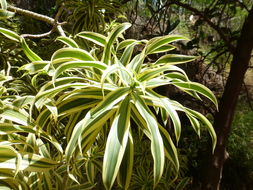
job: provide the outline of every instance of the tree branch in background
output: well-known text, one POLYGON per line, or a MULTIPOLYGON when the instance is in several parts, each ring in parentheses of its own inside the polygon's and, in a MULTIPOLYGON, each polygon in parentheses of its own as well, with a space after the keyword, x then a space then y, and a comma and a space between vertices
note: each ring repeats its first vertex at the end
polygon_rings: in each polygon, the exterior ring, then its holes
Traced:
POLYGON ((234 53, 235 49, 235 48, 230 42, 229 38, 224 34, 222 30, 219 26, 214 24, 204 13, 200 11, 195 8, 192 7, 188 4, 182 3, 177 0, 168 0, 166 4, 163 6, 168 6, 172 4, 175 4, 188 10, 192 12, 196 15, 203 19, 205 22, 219 34, 222 40, 224 40, 224 41, 228 48, 231 53, 234 53))
POLYGON ((26 16, 40 21, 45 22, 53 26, 52 30, 51 30, 48 32, 41 34, 25 34, 21 35, 24 37, 35 38, 40 38, 45 37, 49 35, 55 31, 59 31, 57 32, 62 36, 66 36, 63 29, 62 30, 62 25, 66 23, 67 22, 59 23, 58 20, 64 8, 64 5, 62 5, 59 9, 55 17, 56 18, 53 18, 37 13, 27 10, 22 9, 17 7, 11 6, 8 7, 8 10, 24 16, 26 16))

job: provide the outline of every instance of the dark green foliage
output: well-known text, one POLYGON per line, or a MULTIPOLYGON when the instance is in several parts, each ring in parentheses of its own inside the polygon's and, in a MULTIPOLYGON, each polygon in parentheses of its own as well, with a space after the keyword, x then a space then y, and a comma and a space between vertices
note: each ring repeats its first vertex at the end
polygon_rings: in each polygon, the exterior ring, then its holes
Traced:
POLYGON ((244 100, 248 99, 242 96, 239 102, 234 120, 232 129, 231 134, 229 138, 229 141, 227 150, 229 154, 229 157, 227 161, 224 166, 224 172, 223 185, 224 189, 230 190, 243 189, 250 189, 253 184, 253 125, 253 110, 251 110, 247 102, 244 100))
POLYGON ((106 24, 109 24, 118 17, 121 13, 121 5, 118 1, 110 0, 58 0, 59 4, 64 3, 65 5, 65 11, 63 15, 64 19, 65 19, 69 22, 67 23, 72 25, 72 33, 75 34, 82 31, 87 31, 102 32, 106 29, 106 24))

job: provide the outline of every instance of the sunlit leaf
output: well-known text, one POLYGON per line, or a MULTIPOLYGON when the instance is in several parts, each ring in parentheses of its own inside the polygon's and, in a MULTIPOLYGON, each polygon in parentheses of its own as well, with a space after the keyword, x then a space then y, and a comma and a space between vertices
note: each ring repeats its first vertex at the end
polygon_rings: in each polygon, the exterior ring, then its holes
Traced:
POLYGON ((152 39, 147 43, 146 54, 151 54, 156 51, 158 50, 165 45, 172 42, 180 40, 187 40, 189 39, 185 37, 180 35, 166 35, 168 36, 163 36, 154 38, 152 39))
POLYGON ((115 180, 119 170, 124 154, 127 144, 128 140, 128 136, 130 124, 130 107, 129 105, 130 101, 129 97, 126 97, 122 102, 119 107, 118 111, 117 111, 109 133, 106 145, 103 163, 103 181, 106 188, 107 189, 111 189, 112 186, 115 180))
POLYGON ((106 37, 98 33, 93 32, 89 32, 85 31, 86 32, 81 32, 76 35, 77 36, 85 39, 91 41, 96 44, 103 47, 106 45, 106 37))
POLYGON ((34 52, 29 48, 24 38, 21 37, 20 39, 21 45, 23 49, 24 52, 30 61, 34 62, 35 61, 42 61, 42 59, 34 52))
POLYGON ((75 48, 79 48, 78 44, 72 39, 70 37, 60 36, 59 38, 58 36, 56 40, 63 42, 65 44, 70 47, 75 48))
POLYGON ((15 41, 18 42, 20 41, 20 36, 16 33, 10 30, 0 27, 0 32, 5 36, 10 39, 15 41))
POLYGON ((138 95, 134 94, 134 103, 136 107, 145 121, 147 125, 151 135, 151 150, 154 161, 154 186, 156 186, 160 179, 162 175, 164 167, 164 147, 162 138, 160 133, 159 130, 157 122, 152 113, 144 102, 138 95))
POLYGON ((102 61, 107 64, 110 62, 110 58, 112 46, 118 36, 123 32, 129 28, 132 25, 128 23, 124 23, 119 25, 110 33, 111 34, 107 37, 106 44, 103 56, 102 61))

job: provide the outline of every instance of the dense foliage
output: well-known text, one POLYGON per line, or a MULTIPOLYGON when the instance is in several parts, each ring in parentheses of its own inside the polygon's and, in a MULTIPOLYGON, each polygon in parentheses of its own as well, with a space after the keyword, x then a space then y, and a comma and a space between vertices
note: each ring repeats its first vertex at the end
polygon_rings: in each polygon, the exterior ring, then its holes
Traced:
MULTIPOLYGON (((102 170, 103 182, 107 190, 111 188, 117 176, 120 187, 128 188, 131 179, 134 153, 133 144, 134 139, 132 133, 138 131, 139 135, 143 134, 151 140, 151 150, 154 163, 153 167, 154 187, 158 183, 163 173, 165 155, 173 164, 177 171, 179 166, 176 148, 169 134, 163 126, 168 122, 168 115, 173 122, 176 141, 178 143, 181 132, 181 126, 177 111, 185 112, 197 134, 200 135, 200 123, 204 124, 211 133, 214 148, 216 137, 210 122, 201 114, 165 97, 157 94, 152 89, 158 86, 170 84, 183 90, 196 98, 200 98, 197 93, 205 96, 217 105, 216 99, 210 90, 197 83, 190 82, 184 71, 175 65, 193 60, 195 57, 172 54, 166 54, 153 63, 144 63, 145 57, 150 54, 166 52, 176 47, 167 43, 186 38, 176 35, 155 38, 149 41, 125 40, 117 39, 130 25, 126 23, 118 25, 107 37, 97 33, 87 32, 81 32, 77 36, 94 42, 99 49, 92 47, 90 53, 79 48, 78 44, 70 38, 60 36, 58 40, 64 42, 68 47, 57 50, 52 56, 50 61, 44 61, 28 47, 24 39, 12 31, 1 28, 0 32, 8 38, 20 43, 24 52, 31 62, 21 67, 19 71, 26 71, 23 75, 31 79, 29 86, 34 90, 32 94, 18 89, 14 91, 6 86, 2 93, 1 126, 4 142, 1 147, 3 156, 1 168, 14 175, 20 176, 20 184, 10 176, 4 180, 10 187, 23 188, 31 188, 32 186, 56 188, 63 187, 63 180, 66 180, 65 188, 75 186, 79 187, 76 183, 91 187, 95 185, 97 173, 102 170), (143 45, 143 50, 132 58, 133 49, 136 45, 143 45), (32 174, 26 171, 31 171, 37 181, 32 182, 22 179, 32 174), (163 123, 159 124, 156 119, 155 112, 162 114, 163 123), (154 113, 148 106, 153 106, 154 113), (103 163, 100 157, 104 154, 103 163), (134 122, 138 128, 132 127, 134 122)), ((3 76, 2 85, 13 83, 16 79, 3 76)))
MULTIPOLYGON (((198 83, 189 81, 197 81, 208 86, 219 98, 223 92, 232 60, 236 57, 235 50, 240 37, 244 19, 248 16, 252 2, 248 0, 243 1, 203 0, 193 1, 183 0, 179 1, 171 0, 123 0, 119 1, 89 0, 54 0, 47 4, 46 1, 10 1, 14 6, 9 5, 5 0, 1 0, 0 21, 0 62, 0 111, 1 155, 0 170, 3 174, 0 180, 2 186, 14 189, 96 189, 154 189, 185 189, 189 185, 199 188, 208 172, 207 161, 211 157, 210 134, 214 150, 216 136, 210 122, 217 117, 217 101, 209 89, 198 83), (16 10, 15 6, 34 11, 25 13, 23 9, 16 10), (187 38, 177 34, 182 32, 187 38), (198 55, 197 59, 188 55, 198 55), (133 25, 124 22, 128 19, 133 25), (189 129, 190 124, 194 130, 189 129)), ((251 78, 247 77, 244 84, 247 102, 240 100, 243 104, 239 106, 226 151, 228 159, 224 166, 221 188, 228 189, 241 187, 245 189, 250 188, 252 150, 251 111, 246 104, 252 100, 250 89, 251 78), (234 180, 234 187, 229 182, 234 180)), ((228 138, 219 136, 222 132, 217 132, 219 146, 224 143, 219 140, 228 138)), ((217 128, 217 121, 215 131, 227 128, 225 124, 217 128)), ((220 113, 226 113, 220 105, 220 113)))

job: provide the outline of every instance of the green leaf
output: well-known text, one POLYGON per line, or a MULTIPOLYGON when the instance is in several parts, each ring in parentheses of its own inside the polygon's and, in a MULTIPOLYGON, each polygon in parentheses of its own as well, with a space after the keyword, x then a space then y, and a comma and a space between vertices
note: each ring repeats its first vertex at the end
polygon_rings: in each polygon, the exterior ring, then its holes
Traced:
POLYGON ((51 183, 53 183, 51 179, 52 176, 51 176, 49 172, 45 172, 43 173, 43 177, 42 181, 44 182, 42 188, 45 189, 53 189, 53 184, 51 183))
POLYGON ((160 100, 162 104, 163 104, 165 109, 168 113, 173 123, 175 133, 177 144, 178 144, 181 134, 181 123, 178 115, 174 108, 170 102, 168 98, 161 98, 160 100))
POLYGON ((198 120, 190 114, 186 114, 186 115, 190 121, 191 124, 194 130, 200 138, 200 124, 198 120))
POLYGON ((83 110, 91 108, 95 106, 101 101, 102 97, 101 95, 101 99, 97 100, 98 99, 76 97, 72 98, 68 98, 67 100, 61 102, 57 105, 59 113, 59 117, 60 116, 68 114, 71 114, 79 112, 83 110))
POLYGON ((59 165, 59 162, 54 161, 50 159, 42 157, 42 156, 36 154, 23 152, 19 151, 19 153, 16 152, 12 147, 8 146, 0 146, 0 155, 1 153, 0 162, 0 168, 3 168, 15 170, 17 169, 17 165, 18 157, 17 159, 18 154, 20 154, 22 159, 20 165, 18 169, 21 170, 39 172, 44 172, 49 170, 59 165))
POLYGON ((118 51, 125 48, 126 47, 138 41, 134 39, 125 39, 127 40, 123 40, 122 43, 121 41, 117 47, 117 51, 118 51))
POLYGON ((153 51, 151 51, 153 52, 149 54, 155 54, 167 52, 172 50, 176 48, 177 47, 167 44, 165 45, 164 45, 158 48, 153 51))
POLYGON ((85 163, 85 167, 88 180, 91 184, 95 184, 96 176, 96 169, 94 164, 90 159, 85 163))
POLYGON ((29 115, 28 113, 20 109, 8 107, 4 107, 6 108, 0 109, 0 117, 6 119, 15 123, 23 125, 27 125, 31 124, 30 120, 29 115))
MULTIPOLYGON (((178 115, 176 111, 176 109, 173 105, 169 99, 170 98, 164 97, 156 93, 152 90, 151 89, 147 89, 148 94, 149 94, 151 102, 152 100, 156 100, 154 101, 158 102, 159 106, 160 107, 164 108, 171 119, 174 127, 174 130, 176 138, 177 143, 178 143, 180 138, 181 132, 181 123, 178 115)), ((145 96, 144 97, 145 99, 145 96)))
POLYGON ((63 36, 59 36, 61 37, 57 37, 56 40, 60 41, 70 47, 75 48, 79 48, 78 44, 72 39, 69 37, 63 36))
POLYGON ((145 57, 145 52, 143 51, 139 54, 137 54, 127 66, 127 68, 133 72, 134 73, 139 73, 143 65, 143 64, 145 57))
POLYGON ((56 51, 53 55, 51 59, 53 61, 57 59, 70 58, 74 60, 91 61, 96 61, 92 56, 91 54, 84 50, 77 48, 63 48, 61 49, 56 51))
MULTIPOLYGON (((54 83, 51 81, 47 83, 43 86, 41 87, 40 92, 41 92, 52 89, 52 88, 61 86, 67 84, 77 82, 83 82, 87 81, 83 78, 79 77, 66 77, 57 79, 56 80, 54 83)), ((85 82, 84 85, 86 84, 85 82)))
POLYGON ((85 31, 86 32, 81 32, 76 35, 77 36, 87 40, 91 41, 96 44, 103 47, 106 45, 106 38, 105 36, 98 33, 93 32, 89 32, 85 31))
POLYGON ((101 102, 95 107, 88 112, 83 120, 82 120, 76 125, 74 129, 70 140, 66 149, 66 160, 69 162, 78 144, 78 140, 81 136, 85 141, 84 145, 85 144, 90 143, 89 139, 85 139, 94 131, 95 131, 101 127, 108 118, 113 112, 113 107, 121 101, 126 97, 130 89, 131 88, 120 88, 108 94, 102 102, 101 102))
POLYGON ((178 172, 179 170, 179 164, 178 155, 176 147, 173 142, 168 132, 160 125, 159 126, 159 130, 160 128, 161 135, 163 139, 165 154, 168 159, 172 162, 178 172))
POLYGON ((124 86, 129 86, 129 84, 132 84, 133 80, 132 76, 131 75, 125 67, 121 66, 119 66, 115 64, 116 65, 108 66, 107 68, 103 73, 102 77, 101 78, 101 87, 104 92, 104 84, 106 79, 108 79, 109 82, 110 80, 109 76, 116 73, 116 71, 120 71, 120 72, 122 76, 121 81, 122 79, 122 82, 126 85, 124 86), (123 80, 127 78, 129 80, 123 80))
POLYGON ((128 140, 128 136, 130 124, 130 105, 129 107, 130 100, 128 96, 122 101, 120 105, 118 110, 115 116, 107 139, 104 157, 103 164, 103 181, 106 188, 107 189, 111 189, 112 186, 115 180, 119 170, 124 154, 127 144, 128 140))
POLYGON ((52 100, 48 99, 49 100, 44 103, 46 104, 44 104, 51 113, 52 116, 55 122, 57 122, 58 114, 58 110, 55 104, 52 100))
POLYGON ((15 100, 14 101, 12 105, 18 108, 22 108, 29 104, 32 105, 33 101, 34 103, 35 96, 23 96, 19 98, 18 98, 15 100))
MULTIPOLYGON (((34 127, 28 126, 24 126, 16 125, 8 123, 1 123, 0 126, 0 134, 3 135, 7 135, 17 133, 24 133, 36 135, 40 135, 40 137, 46 140, 52 144, 56 149, 57 150, 61 153, 63 152, 61 147, 59 143, 49 134, 45 132, 40 129, 34 127)), ((25 142, 19 141, 17 142, 23 144, 25 142)))
POLYGON ((151 111, 149 109, 145 103, 137 94, 133 93, 134 104, 138 110, 145 121, 149 131, 150 131, 151 137, 151 150, 154 161, 154 187, 156 186, 160 179, 162 175, 164 167, 164 146, 162 138, 160 133, 159 130, 157 122, 151 111))
POLYGON ((172 71, 181 72, 186 76, 185 72, 181 69, 179 67, 172 65, 164 65, 166 66, 159 67, 148 69, 145 70, 138 75, 138 81, 142 82, 145 81, 152 79, 153 79, 157 76, 162 75, 164 75, 164 72, 168 71, 172 71))
POLYGON ((28 126, 23 126, 15 125, 7 123, 0 123, 0 134, 2 135, 14 133, 18 132, 31 133, 35 134, 36 132, 32 127, 28 126))
POLYGON ((80 184, 69 185, 71 186, 67 187, 67 190, 81 190, 79 189, 86 190, 90 190, 94 189, 95 185, 93 184, 91 184, 88 182, 80 184))
POLYGON ((71 62, 67 62, 62 64, 56 69, 54 74, 54 78, 56 78, 62 73, 70 69, 80 68, 87 67, 85 68, 90 67, 95 68, 101 70, 105 70, 107 67, 107 65, 101 62, 97 61, 69 61, 71 62))
POLYGON ((172 79, 163 79, 159 77, 158 77, 151 79, 147 81, 145 81, 145 85, 147 89, 148 88, 152 89, 160 86, 167 85, 171 83, 172 79))
POLYGON ((0 27, 0 32, 5 36, 8 38, 17 42, 20 42, 20 36, 16 33, 10 30, 0 27))
POLYGON ((146 51, 145 55, 151 54, 155 52, 165 45, 172 42, 180 40, 187 40, 189 39, 185 37, 180 35, 166 35, 168 36, 157 37, 150 40, 147 44, 146 51))
POLYGON ((175 190, 181 190, 185 189, 187 185, 191 182, 191 178, 187 177, 186 177, 182 179, 177 185, 175 190))
POLYGON ((132 44, 127 46, 124 51, 120 59, 120 62, 123 63, 121 64, 125 66, 128 65, 128 64, 130 61, 131 60, 134 48, 137 43, 132 43, 132 44))
POLYGON ((66 125, 64 131, 65 136, 66 135, 68 143, 70 141, 71 135, 74 128, 79 121, 83 118, 83 114, 85 114, 89 111, 87 109, 86 112, 78 112, 74 114, 71 114, 68 119, 68 123, 66 125))
POLYGON ((192 115, 201 121, 207 129, 212 139, 212 148, 213 152, 214 152, 216 145, 217 141, 217 137, 214 129, 211 123, 210 122, 205 116, 198 112, 188 108, 184 108, 184 109, 186 113, 186 114, 190 114, 192 115))
POLYGON ((217 109, 218 109, 218 104, 217 100, 215 96, 212 92, 212 91, 208 89, 208 88, 201 84, 194 82, 172 82, 172 84, 183 90, 190 91, 194 91, 200 94, 201 94, 206 97, 214 103, 217 109))
POLYGON ((6 0, 0 0, 1 8, 5 10, 7 9, 7 4, 6 0))
POLYGON ((1 9, 0 10, 0 19, 5 19, 13 17, 15 14, 14 12, 9 11, 1 9))
POLYGON ((34 62, 35 61, 42 61, 42 59, 35 53, 29 48, 24 38, 22 37, 20 37, 20 40, 22 48, 24 52, 30 61, 34 62))
POLYGON ((29 74, 32 75, 44 70, 45 70, 46 66, 51 63, 49 62, 51 61, 37 61, 27 64, 24 65, 19 68, 19 70, 24 70, 28 71, 29 74))
POLYGON ((82 88, 87 87, 85 83, 69 83, 71 84, 66 84, 58 86, 54 88, 50 88, 49 90, 44 90, 46 91, 41 90, 36 96, 36 100, 35 98, 36 104, 39 108, 43 106, 46 100, 49 96, 54 96, 60 92, 66 89, 71 88, 82 88))
POLYGON ((105 47, 103 56, 102 61, 108 65, 111 60, 111 51, 113 44, 119 35, 121 34, 131 26, 131 24, 129 23, 125 23, 118 25, 110 34, 107 38, 106 42, 107 42, 105 47))
POLYGON ((133 139, 131 133, 132 132, 129 132, 127 145, 125 151, 121 164, 118 175, 118 182, 122 188, 123 188, 126 190, 129 188, 130 183, 132 174, 134 159, 134 150, 133 139))
POLYGON ((165 55, 158 59, 155 63, 156 64, 170 64, 174 65, 175 64, 179 64, 189 62, 195 60, 196 58, 195 56, 191 56, 176 54, 168 54, 166 55, 165 55))

